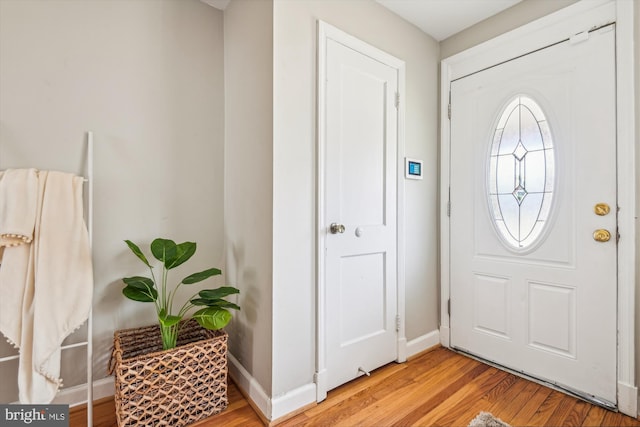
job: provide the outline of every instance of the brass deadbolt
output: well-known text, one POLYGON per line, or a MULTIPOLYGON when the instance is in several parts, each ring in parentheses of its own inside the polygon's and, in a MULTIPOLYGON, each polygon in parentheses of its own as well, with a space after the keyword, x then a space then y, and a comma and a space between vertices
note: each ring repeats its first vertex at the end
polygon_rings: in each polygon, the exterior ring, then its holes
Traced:
POLYGON ((610 206, 606 203, 599 203, 594 206, 594 213, 599 216, 603 216, 607 215, 610 211, 610 206))

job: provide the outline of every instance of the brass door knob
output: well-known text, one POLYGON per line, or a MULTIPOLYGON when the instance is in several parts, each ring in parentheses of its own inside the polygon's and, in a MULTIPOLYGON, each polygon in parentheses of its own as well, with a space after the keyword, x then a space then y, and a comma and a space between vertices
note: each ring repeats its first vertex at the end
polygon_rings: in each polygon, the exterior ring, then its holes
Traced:
POLYGON ((595 241, 602 242, 606 242, 610 240, 611 236, 610 232, 608 230, 602 229, 598 229, 593 232, 593 238, 595 241))

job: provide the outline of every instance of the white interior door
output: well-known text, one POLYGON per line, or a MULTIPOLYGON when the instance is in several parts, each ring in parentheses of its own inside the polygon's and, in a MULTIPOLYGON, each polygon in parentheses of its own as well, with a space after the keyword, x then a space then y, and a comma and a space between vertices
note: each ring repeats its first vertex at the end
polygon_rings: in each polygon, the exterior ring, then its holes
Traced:
POLYGON ((601 401, 616 404, 616 246, 617 242, 616 203, 615 27, 611 25, 590 33, 588 40, 577 42, 566 41, 451 82, 451 216, 450 220, 451 280, 451 346, 601 401))
POLYGON ((395 101, 398 90, 398 70, 353 48, 329 39, 326 46, 326 139, 324 158, 324 233, 325 251, 326 351, 327 391, 369 371, 392 361, 397 358, 396 215, 396 186, 397 110, 395 101))

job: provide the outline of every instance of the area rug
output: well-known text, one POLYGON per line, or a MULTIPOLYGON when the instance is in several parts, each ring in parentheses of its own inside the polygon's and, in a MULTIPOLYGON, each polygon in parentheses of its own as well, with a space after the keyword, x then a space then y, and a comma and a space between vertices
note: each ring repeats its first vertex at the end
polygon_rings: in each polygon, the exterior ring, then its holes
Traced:
POLYGON ((481 412, 469 423, 468 427, 510 427, 510 425, 495 417, 491 413, 485 412, 481 412))

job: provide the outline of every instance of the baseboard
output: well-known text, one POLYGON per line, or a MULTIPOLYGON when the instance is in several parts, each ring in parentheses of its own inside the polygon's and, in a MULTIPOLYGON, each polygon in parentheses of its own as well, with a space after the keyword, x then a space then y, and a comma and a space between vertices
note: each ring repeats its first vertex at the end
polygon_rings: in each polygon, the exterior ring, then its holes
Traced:
POLYGON ((410 357, 414 355, 422 352, 440 344, 440 331, 435 330, 410 341, 408 341, 406 346, 407 350, 407 357, 410 357))
POLYGON ((310 383, 271 399, 256 380, 241 364, 231 353, 228 354, 229 366, 229 373, 231 377, 255 409, 261 412, 261 418, 269 422, 273 420, 280 419, 300 409, 316 402, 316 384, 310 383))
POLYGON ((277 397, 273 398, 271 408, 272 406, 272 420, 277 420, 282 418, 311 404, 316 404, 316 385, 313 383, 304 385, 277 397))
POLYGON ((273 420, 272 411, 272 401, 258 382, 242 365, 231 353, 228 353, 229 370, 229 374, 238 387, 240 388, 247 399, 251 402, 253 407, 260 412, 263 418, 268 421, 273 420))
POLYGON ((622 382, 618 382, 618 407, 619 411, 634 418, 638 417, 638 407, 639 403, 638 388, 634 386, 622 382))
MULTIPOLYGON (((57 404, 67 404, 71 407, 82 405, 87 403, 87 384, 83 384, 63 389, 57 394, 52 403, 57 404)), ((92 397, 94 401, 107 397, 113 396, 115 391, 114 384, 114 378, 110 376, 93 382, 93 395, 92 397)))
MULTIPOLYGON (((56 404, 66 404, 72 407, 87 404, 87 383, 60 390, 51 403, 56 404)), ((107 377, 93 382, 93 401, 113 396, 115 389, 113 377, 107 377)), ((19 402, 12 402, 12 404, 19 404, 19 402)))

